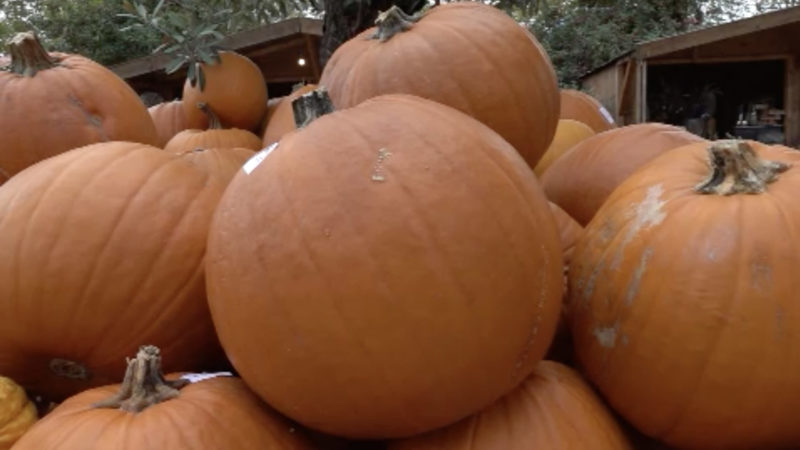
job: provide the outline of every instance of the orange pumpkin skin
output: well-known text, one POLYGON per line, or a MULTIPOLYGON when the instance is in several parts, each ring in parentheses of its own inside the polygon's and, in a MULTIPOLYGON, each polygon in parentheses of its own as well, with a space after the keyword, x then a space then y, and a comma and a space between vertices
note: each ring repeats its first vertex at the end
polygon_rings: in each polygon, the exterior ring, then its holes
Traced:
POLYGON ((191 130, 185 130, 179 133, 174 137, 164 146, 164 150, 169 153, 175 154, 179 154, 201 148, 246 148, 254 151, 262 149, 262 144, 261 139, 250 131, 239 129, 211 129, 205 130, 193 129, 191 130))
POLYGON ((220 63, 211 65, 202 64, 205 80, 204 91, 200 90, 199 84, 192 86, 188 78, 183 89, 183 103, 186 116, 190 123, 204 120, 205 116, 197 107, 198 103, 207 103, 218 116, 225 127, 253 131, 257 130, 266 112, 268 97, 266 83, 260 68, 248 58, 233 52, 220 52, 220 63))
POLYGON ((514 391, 490 407, 471 417, 449 427, 403 441, 397 441, 388 445, 388 450, 460 450, 483 449, 525 450, 537 449, 560 450, 587 449, 606 450, 623 450, 632 448, 619 425, 600 399, 576 371, 562 364, 550 361, 541 361, 533 374, 514 391))
POLYGON ((242 148, 215 148, 205 149, 201 148, 182 153, 181 157, 195 165, 198 169, 203 170, 216 176, 226 185, 230 182, 246 161, 250 159, 255 153, 253 150, 242 148))
POLYGON ((553 140, 545 153, 534 168, 535 174, 540 177, 552 164, 572 147, 594 135, 595 133, 589 126, 579 121, 568 119, 559 120, 553 140))
POLYGON ((55 66, 38 71, 33 77, 0 70, 0 135, 3 141, 0 147, 0 184, 25 168, 51 156, 92 143, 117 140, 156 145, 158 141, 155 127, 144 105, 130 86, 108 69, 83 56, 59 53, 48 53, 55 66))
MULTIPOLYGON (((202 450, 210 449, 297 450, 312 448, 291 424, 260 401, 237 377, 217 377, 190 384, 180 389, 179 397, 151 406, 137 414, 115 409, 99 409, 92 406, 114 395, 121 385, 104 386, 82 392, 66 400, 35 425, 15 446, 15 450, 71 450, 140 449, 163 450, 173 449, 202 450)), ((176 374, 166 378, 171 379, 179 378, 176 374)))
POLYGON ((318 85, 312 84, 308 84, 296 90, 289 95, 283 98, 280 103, 276 105, 273 113, 270 117, 264 130, 262 143, 263 147, 267 147, 273 143, 278 142, 282 136, 296 129, 293 112, 292 101, 301 96, 316 89, 318 85))
POLYGON ((561 303, 561 255, 554 221, 536 180, 524 161, 501 137, 472 118, 444 105, 405 94, 376 97, 358 106, 321 117, 302 130, 286 135, 259 166, 240 172, 229 185, 217 211, 208 240, 207 279, 212 316, 225 351, 247 384, 276 409, 309 427, 335 435, 356 438, 406 437, 452 423, 486 406, 512 389, 531 372, 551 341, 561 303))
POLYGON ((577 241, 583 232, 583 227, 555 203, 549 202, 549 204, 559 232, 560 241, 564 257, 565 265, 569 264, 574 247, 577 241))
POLYGON ((616 124, 602 113, 604 111, 609 114, 602 104, 589 94, 580 91, 569 89, 562 89, 560 92, 560 119, 570 119, 582 122, 590 127, 597 133, 616 128, 616 124))
POLYGON ((189 129, 204 129, 208 126, 208 122, 206 118, 196 117, 199 121, 191 124, 187 121, 182 100, 173 100, 175 101, 161 103, 147 109, 155 125, 158 135, 158 146, 163 148, 175 135, 182 131, 189 129))
POLYGON ((580 224, 585 226, 615 188, 636 170, 658 156, 672 149, 692 143, 705 142, 705 140, 679 127, 657 123, 647 123, 626 126, 592 136, 574 146, 551 165, 541 177, 541 183, 549 200, 557 204, 580 224))
POLYGON ((559 94, 556 76, 548 56, 535 37, 502 11, 479 2, 446 3, 430 10, 407 31, 398 34, 385 42, 367 39, 377 30, 369 29, 348 41, 338 48, 324 68, 319 85, 327 87, 337 109, 348 108, 376 95, 396 93, 406 93, 430 99, 455 108, 472 116, 490 127, 515 147, 532 168, 548 147, 554 135, 559 113, 559 94))
POLYGON ((772 147, 750 142, 761 158, 793 164, 762 194, 700 195, 692 189, 709 175, 706 143, 692 144, 660 156, 620 185, 588 226, 577 244, 570 269, 569 313, 577 357, 586 374, 615 409, 639 430, 679 448, 796 448, 800 442, 795 413, 800 401, 800 357, 796 349, 800 312, 796 305, 800 290, 796 270, 800 252, 791 237, 800 234, 800 208, 796 199, 800 184, 800 152, 783 147, 772 147))
MULTIPOLYGON (((14 444, 37 420, 37 413, 35 405, 28 398, 24 390, 12 380, 6 377, 0 376, 0 450, 9 450, 14 444)), ((0 68, 2 65, 2 60, 0 60, 0 68)))
POLYGON ((0 371, 31 391, 56 401, 88 388, 113 382, 124 370, 125 358, 144 341, 157 343, 169 358, 167 369, 204 369, 221 356, 205 298, 203 266, 208 226, 224 187, 187 161, 151 146, 117 142, 92 145, 61 154, 24 170, 0 188, 0 296, 0 317, 13 317, 0 328, 0 371))

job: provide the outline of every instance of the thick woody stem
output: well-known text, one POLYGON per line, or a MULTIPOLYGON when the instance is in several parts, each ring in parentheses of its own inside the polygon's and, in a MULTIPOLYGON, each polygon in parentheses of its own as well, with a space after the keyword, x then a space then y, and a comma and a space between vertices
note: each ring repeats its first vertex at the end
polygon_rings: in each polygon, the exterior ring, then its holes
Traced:
POLYGON ((208 129, 218 130, 223 128, 222 124, 218 116, 216 115, 208 104, 204 102, 198 102, 197 107, 203 111, 206 115, 208 120, 208 129))
POLYGON ((182 379, 170 381, 164 379, 161 369, 161 360, 160 351, 156 346, 142 346, 134 359, 129 359, 124 380, 118 393, 106 400, 94 404, 94 408, 106 408, 119 409, 130 412, 137 413, 142 411, 151 406, 176 397, 180 394, 178 389, 186 385, 189 381, 182 379))
POLYGON ((40 71, 55 67, 57 63, 42 46, 38 38, 34 32, 25 32, 17 34, 12 38, 7 47, 11 57, 10 72, 27 77, 33 77, 40 71))
POLYGON ((758 157, 752 147, 746 141, 732 140, 722 140, 712 143, 708 149, 709 165, 711 171, 707 179, 695 187, 695 191, 702 194, 731 195, 739 193, 750 194, 756 194, 764 192, 768 184, 777 180, 778 174, 787 170, 790 166, 783 162, 763 160, 758 157))
POLYGON ((292 103, 295 124, 297 129, 303 128, 315 120, 322 116, 334 112, 334 107, 332 101, 324 87, 320 87, 295 99, 292 103))
POLYGON ((405 13, 402 9, 395 5, 379 14, 375 22, 377 28, 374 34, 370 36, 370 39, 376 39, 382 42, 387 41, 396 35, 412 28, 414 24, 419 20, 419 16, 411 16, 405 13))

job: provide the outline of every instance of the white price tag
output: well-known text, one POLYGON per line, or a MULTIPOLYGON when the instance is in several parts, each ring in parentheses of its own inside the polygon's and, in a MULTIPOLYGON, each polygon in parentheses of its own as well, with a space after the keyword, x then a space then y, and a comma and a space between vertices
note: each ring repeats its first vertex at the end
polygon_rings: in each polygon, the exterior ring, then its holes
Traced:
POLYGON ((248 175, 260 165, 267 157, 273 151, 278 147, 278 142, 272 144, 268 147, 262 150, 257 153, 252 157, 243 165, 242 170, 248 175))
POLYGON ((187 380, 191 383, 196 383, 201 381, 218 377, 229 377, 234 375, 230 372, 224 371, 226 372, 201 373, 191 373, 185 374, 180 378, 187 380))
POLYGON ((614 123, 614 119, 613 118, 609 112, 605 107, 601 106, 599 110, 604 117, 608 122, 609 124, 613 124, 614 123))

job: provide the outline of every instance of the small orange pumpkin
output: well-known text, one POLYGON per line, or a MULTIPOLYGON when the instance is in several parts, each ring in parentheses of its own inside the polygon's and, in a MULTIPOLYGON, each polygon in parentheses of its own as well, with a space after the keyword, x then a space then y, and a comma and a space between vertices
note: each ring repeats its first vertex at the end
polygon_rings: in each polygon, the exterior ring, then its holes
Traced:
POLYGON ((199 148, 235 148, 239 147, 254 150, 262 149, 261 139, 250 131, 234 128, 224 129, 214 110, 208 105, 201 103, 196 107, 205 112, 209 124, 208 129, 189 129, 182 131, 176 135, 164 146, 164 150, 170 153, 179 154, 199 148))
POLYGON ((541 177, 546 170, 559 158, 571 148, 580 142, 592 137, 595 133, 589 126, 579 121, 568 119, 560 119, 558 124, 554 138, 552 142, 545 153, 539 161, 534 169, 537 176, 541 177))
POLYGON ((130 359, 123 383, 84 391, 66 400, 30 429, 16 445, 14 450, 96 450, 117 449, 121 450, 216 449, 268 450, 310 450, 311 446, 294 426, 260 401, 244 384, 241 379, 221 374, 193 374, 173 375, 165 378, 161 372, 161 358, 159 348, 152 346, 143 346, 134 358, 130 359))
POLYGON ((593 97, 587 93, 571 89, 562 89, 560 92, 560 119, 570 119, 582 122, 592 128, 595 133, 600 133, 611 129, 616 128, 613 118, 603 105, 593 97))
POLYGON ((632 448, 616 419, 603 403, 576 371, 560 363, 549 361, 541 361, 532 375, 525 380, 517 389, 481 412, 454 425, 420 436, 388 444, 388 450, 467 450, 476 449, 531 450, 535 449, 562 450, 590 449, 595 450, 624 450, 632 448))
POLYGON ((187 120, 182 100, 173 100, 175 101, 160 103, 147 109, 156 127, 159 138, 159 146, 163 147, 177 134, 182 131, 189 129, 205 129, 209 125, 206 116, 197 116, 200 121, 190 124, 187 120))
POLYGON ((224 127, 253 131, 257 130, 266 112, 268 99, 267 86, 260 68, 248 58, 235 52, 225 51, 219 53, 219 62, 211 64, 200 63, 204 78, 202 89, 199 82, 194 84, 187 78, 183 90, 184 111, 190 124, 204 121, 204 113, 196 108, 197 103, 204 103, 214 110, 224 127))
POLYGON ((301 96, 316 89, 317 85, 313 84, 309 84, 299 88, 289 95, 283 98, 279 104, 277 104, 272 115, 267 123, 263 136, 262 147, 267 147, 272 144, 279 141, 282 136, 296 128, 292 106, 292 101, 301 96))

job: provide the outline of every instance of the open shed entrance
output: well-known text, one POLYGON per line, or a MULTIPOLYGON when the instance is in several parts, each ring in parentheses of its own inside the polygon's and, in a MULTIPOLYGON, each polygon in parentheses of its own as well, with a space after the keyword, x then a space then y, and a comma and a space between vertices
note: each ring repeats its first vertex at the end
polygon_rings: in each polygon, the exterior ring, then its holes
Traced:
POLYGON ((683 126, 694 133, 710 139, 733 137, 758 140, 767 143, 784 143, 784 101, 786 68, 784 59, 759 61, 715 63, 670 64, 649 64, 647 72, 647 120, 683 126))

